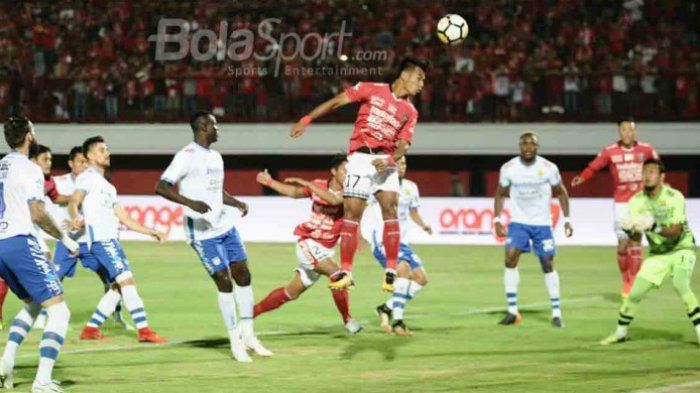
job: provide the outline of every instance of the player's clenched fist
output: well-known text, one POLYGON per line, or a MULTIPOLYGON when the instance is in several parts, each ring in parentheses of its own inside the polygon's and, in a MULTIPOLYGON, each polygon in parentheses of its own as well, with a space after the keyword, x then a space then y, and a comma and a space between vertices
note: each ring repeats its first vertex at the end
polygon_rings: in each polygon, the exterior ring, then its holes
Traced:
POLYGON ((272 180, 272 178, 267 169, 263 170, 265 171, 258 172, 256 179, 257 182, 263 185, 268 186, 272 180))

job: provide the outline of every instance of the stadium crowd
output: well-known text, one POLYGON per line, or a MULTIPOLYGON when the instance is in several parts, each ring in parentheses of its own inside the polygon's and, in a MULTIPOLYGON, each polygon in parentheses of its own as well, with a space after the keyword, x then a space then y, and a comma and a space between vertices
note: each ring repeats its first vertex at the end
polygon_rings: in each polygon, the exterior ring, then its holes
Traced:
MULTIPOLYGON (((608 120, 627 113, 643 120, 700 120, 698 101, 700 74, 700 6, 694 0, 626 0, 618 3, 604 0, 504 0, 448 1, 441 4, 408 0, 367 1, 317 0, 238 2, 201 1, 197 7, 187 2, 131 0, 104 2, 88 0, 79 6, 69 1, 34 1, 0 5, 0 112, 6 115, 23 114, 40 121, 182 121, 197 108, 210 109, 227 121, 287 121, 298 117, 316 104, 359 80, 391 80, 393 67, 405 54, 428 58, 433 64, 425 87, 416 104, 422 120, 439 121, 608 120), (210 61, 197 61, 190 55, 179 61, 155 61, 155 40, 148 41, 163 17, 187 19, 191 34, 200 29, 220 30, 222 21, 228 22, 229 30, 247 28, 256 32, 255 53, 274 54, 275 44, 257 35, 258 22, 269 17, 280 18, 270 36, 286 32, 322 34, 341 31, 343 22, 352 34, 343 47, 345 62, 332 52, 339 44, 333 38, 325 49, 330 56, 296 56, 283 59, 279 68, 274 59, 260 60, 253 56, 233 62, 222 50, 210 61), (436 19, 449 12, 459 13, 470 23, 470 37, 462 44, 451 48, 441 44, 434 35, 436 19)), ((351 120, 351 110, 328 120, 351 120)), ((313 53, 317 48, 311 46, 303 53, 313 53)), ((293 49, 284 44, 282 52, 293 49)))

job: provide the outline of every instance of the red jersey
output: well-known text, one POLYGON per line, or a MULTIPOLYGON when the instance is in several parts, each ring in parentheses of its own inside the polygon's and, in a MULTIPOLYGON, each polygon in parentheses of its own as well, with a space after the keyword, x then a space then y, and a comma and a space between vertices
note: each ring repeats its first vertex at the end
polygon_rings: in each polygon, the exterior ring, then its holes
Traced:
POLYGON ((60 194, 58 192, 56 188, 56 184, 53 178, 49 175, 45 175, 44 180, 44 194, 50 198, 51 200, 55 202, 57 198, 58 198, 60 194))
MULTIPOLYGON (((299 236, 300 240, 311 239, 328 248, 334 247, 340 236, 340 230, 343 222, 344 212, 342 204, 337 206, 332 206, 309 188, 305 188, 304 193, 313 200, 311 218, 297 226, 294 231, 294 235, 299 236)), ((317 179, 312 182, 317 187, 338 195, 342 195, 342 190, 335 191, 328 189, 329 180, 317 179)))
POLYGON ((361 104, 355 123, 349 146, 349 154, 362 147, 381 150, 385 153, 392 154, 395 150, 399 140, 406 140, 410 145, 412 141, 418 113, 414 106, 408 100, 396 98, 391 90, 390 85, 383 83, 361 82, 352 87, 346 88, 345 92, 352 102, 360 102, 361 104))
POLYGON ((642 181, 642 169, 644 161, 650 158, 658 158, 659 156, 650 144, 641 142, 637 142, 630 148, 625 148, 619 141, 604 148, 598 155, 581 174, 583 180, 589 179, 595 172, 608 166, 613 177, 615 186, 614 197, 615 202, 628 202, 631 197, 643 188, 642 181))

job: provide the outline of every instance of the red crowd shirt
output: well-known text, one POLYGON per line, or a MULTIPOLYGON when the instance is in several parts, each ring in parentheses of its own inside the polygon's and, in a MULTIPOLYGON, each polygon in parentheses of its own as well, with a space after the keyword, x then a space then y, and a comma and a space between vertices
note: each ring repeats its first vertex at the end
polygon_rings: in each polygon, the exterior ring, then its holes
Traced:
POLYGON ((352 102, 360 102, 361 104, 355 123, 353 133, 350 139, 349 154, 364 146, 374 149, 380 149, 389 154, 394 152, 399 140, 404 140, 411 144, 418 115, 418 112, 409 100, 396 98, 391 90, 390 85, 383 83, 361 82, 352 87, 346 88, 345 92, 352 102))
MULTIPOLYGON (((310 219, 302 223, 295 228, 294 235, 299 236, 300 240, 311 239, 328 248, 334 247, 340 236, 340 232, 343 220, 344 213, 342 204, 338 206, 332 206, 309 188, 305 188, 304 191, 308 197, 312 198, 312 211, 310 219)), ((329 180, 315 179, 312 183, 317 187, 338 195, 342 195, 342 190, 333 191, 329 189, 329 180)))
POLYGON ((608 166, 613 177, 615 189, 614 194, 614 198, 615 202, 628 202, 631 197, 643 188, 642 181, 642 169, 644 161, 650 158, 658 158, 659 156, 650 144, 642 142, 637 142, 630 148, 625 148, 619 141, 604 148, 582 173, 581 177, 585 180, 589 179, 594 173, 608 166))

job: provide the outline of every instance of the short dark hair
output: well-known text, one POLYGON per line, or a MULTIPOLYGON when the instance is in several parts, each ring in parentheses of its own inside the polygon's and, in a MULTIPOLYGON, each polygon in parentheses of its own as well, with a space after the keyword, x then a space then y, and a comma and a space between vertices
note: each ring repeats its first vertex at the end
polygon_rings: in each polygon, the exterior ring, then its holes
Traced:
POLYGON ((11 116, 4 124, 4 135, 7 143, 11 149, 15 149, 23 144, 26 136, 31 131, 31 124, 29 118, 22 116, 11 116))
POLYGON ((333 169, 337 169, 343 163, 347 161, 347 154, 345 153, 338 153, 332 157, 330 164, 330 168, 333 169))
POLYGON ((665 173, 665 165, 661 159, 657 158, 650 158, 645 160, 643 166, 652 165, 657 165, 659 169, 660 173, 665 173))
POLYGON ((619 119, 617 122, 618 127, 622 125, 622 123, 628 122, 633 123, 635 122, 634 118, 630 116, 631 117, 627 117, 619 119))
POLYGON ((68 157, 68 161, 74 161, 76 156, 79 154, 83 154, 83 150, 82 146, 74 146, 70 151, 68 157))
POLYGON ((200 123, 200 119, 206 117, 210 115, 212 115, 212 113, 207 111, 196 111, 190 118, 190 125, 193 132, 196 132, 200 123))
POLYGON ((40 155, 46 153, 50 153, 52 152, 50 148, 49 147, 44 145, 38 144, 36 148, 30 151, 29 156, 30 159, 34 159, 38 157, 40 155))
POLYGON ((105 141, 103 137, 101 136, 95 136, 89 138, 85 140, 82 146, 82 152, 86 157, 87 159, 87 154, 92 146, 99 143, 104 143, 105 141))
POLYGON ((416 67, 419 68, 425 72, 429 69, 430 65, 428 61, 421 59, 413 57, 407 57, 402 59, 399 65, 399 69, 398 70, 399 74, 405 70, 416 67))

